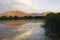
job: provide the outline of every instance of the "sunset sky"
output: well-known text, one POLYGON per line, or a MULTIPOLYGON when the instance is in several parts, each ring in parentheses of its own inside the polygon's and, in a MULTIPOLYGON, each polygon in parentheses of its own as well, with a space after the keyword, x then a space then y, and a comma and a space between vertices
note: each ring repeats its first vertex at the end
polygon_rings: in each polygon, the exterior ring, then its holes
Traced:
POLYGON ((2 12, 10 10, 17 10, 24 11, 30 13, 39 13, 47 11, 58 12, 60 11, 60 0, 0 0, 0 12, 2 12))

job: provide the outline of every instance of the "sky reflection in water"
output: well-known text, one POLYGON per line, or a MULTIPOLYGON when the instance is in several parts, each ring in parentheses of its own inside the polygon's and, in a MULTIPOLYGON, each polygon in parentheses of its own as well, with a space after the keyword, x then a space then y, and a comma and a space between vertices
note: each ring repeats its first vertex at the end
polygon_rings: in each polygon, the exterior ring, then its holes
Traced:
POLYGON ((15 22, 11 21, 10 22, 9 21, 7 22, 5 21, 5 22, 1 22, 1 24, 0 24, 0 40, 45 40, 45 36, 44 36, 45 31, 43 27, 40 26, 44 24, 42 21, 15 21, 15 22), (11 22, 13 22, 14 26, 13 25, 11 25, 11 22), (7 24, 10 24, 10 26, 8 25, 7 24), (23 25, 20 25, 22 23, 23 25), (19 24, 19 26, 16 25, 19 24), (5 23, 6 23, 6 24, 5 23))

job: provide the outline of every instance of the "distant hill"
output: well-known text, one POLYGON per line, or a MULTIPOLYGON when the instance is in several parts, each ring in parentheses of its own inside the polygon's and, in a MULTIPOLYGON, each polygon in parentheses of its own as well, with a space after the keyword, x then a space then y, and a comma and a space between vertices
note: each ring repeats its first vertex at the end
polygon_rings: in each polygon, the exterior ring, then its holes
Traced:
POLYGON ((8 16, 6 17, 11 16, 16 16, 20 17, 29 16, 45 16, 49 13, 51 12, 47 12, 39 13, 30 13, 19 11, 6 11, 8 12, 1 13, 0 16, 8 16))
POLYGON ((50 13, 55 13, 53 12, 44 12, 39 15, 44 16, 45 16, 50 13))
POLYGON ((52 12, 43 12, 41 13, 32 13, 29 15, 34 16, 45 16, 50 13, 52 12))
POLYGON ((35 16, 41 16, 41 14, 37 13, 31 13, 30 15, 34 17, 35 16))
POLYGON ((0 16, 16 16, 21 17, 27 16, 31 15, 25 12, 19 11, 6 11, 8 12, 1 13, 0 16))

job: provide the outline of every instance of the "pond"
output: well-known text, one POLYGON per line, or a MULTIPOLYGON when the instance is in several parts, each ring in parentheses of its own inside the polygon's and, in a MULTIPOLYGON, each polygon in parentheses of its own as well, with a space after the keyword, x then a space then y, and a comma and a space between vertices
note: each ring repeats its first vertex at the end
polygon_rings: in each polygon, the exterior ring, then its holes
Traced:
POLYGON ((0 21, 0 40, 46 40, 45 31, 45 29, 41 26, 44 25, 44 20, 14 20, 16 21, 12 20, 11 21, 7 20, 9 21, 0 21))

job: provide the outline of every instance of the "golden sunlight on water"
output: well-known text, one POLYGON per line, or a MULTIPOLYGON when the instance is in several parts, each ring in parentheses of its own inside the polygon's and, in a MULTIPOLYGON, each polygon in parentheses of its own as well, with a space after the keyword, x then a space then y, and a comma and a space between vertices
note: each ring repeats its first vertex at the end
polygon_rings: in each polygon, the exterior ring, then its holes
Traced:
POLYGON ((25 33, 21 34, 20 34, 13 38, 13 40, 20 40, 26 38, 31 35, 32 31, 31 33, 31 30, 25 33))

